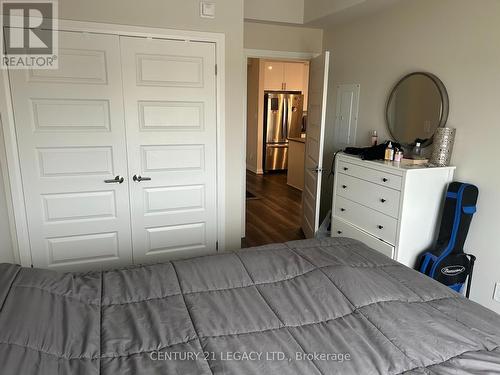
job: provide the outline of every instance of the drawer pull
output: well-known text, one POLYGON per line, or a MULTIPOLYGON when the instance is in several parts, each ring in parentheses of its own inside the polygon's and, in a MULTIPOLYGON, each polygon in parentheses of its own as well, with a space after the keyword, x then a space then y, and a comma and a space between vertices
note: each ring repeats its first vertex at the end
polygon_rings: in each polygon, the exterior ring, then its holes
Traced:
POLYGON ((339 230, 339 231, 336 232, 339 234, 339 235, 343 233, 343 232, 339 230))
POLYGON ((349 168, 348 167, 344 167, 343 169, 344 171, 348 171, 349 168))
POLYGON ((347 188, 347 185, 342 185, 342 188, 345 189, 347 188))
POLYGON ((380 230, 384 228, 382 225, 378 225, 378 229, 380 229, 380 230))
POLYGON ((344 208, 340 208, 340 209, 341 212, 345 212, 347 210, 344 208))
POLYGON ((383 183, 384 182, 388 182, 388 179, 384 177, 385 178, 382 178, 383 183))
POLYGON ((381 203, 385 203, 386 201, 386 199, 382 198, 380 199, 381 203))

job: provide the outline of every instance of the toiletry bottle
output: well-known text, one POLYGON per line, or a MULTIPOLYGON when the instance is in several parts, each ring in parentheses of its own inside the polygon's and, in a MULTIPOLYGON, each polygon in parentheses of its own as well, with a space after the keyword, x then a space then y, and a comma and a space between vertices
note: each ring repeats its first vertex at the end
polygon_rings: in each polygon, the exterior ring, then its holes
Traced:
POLYGON ((400 149, 396 150, 394 157, 394 161, 399 163, 400 162, 402 161, 403 157, 403 153, 400 149))
POLYGON ((371 134, 371 146, 376 146, 378 143, 378 135, 376 130, 373 130, 371 134))
POLYGON ((394 150, 392 145, 392 141, 391 143, 390 141, 385 151, 385 156, 384 160, 388 161, 392 161, 394 158, 394 150))
POLYGON ((416 158, 420 158, 422 155, 421 143, 420 142, 416 142, 415 147, 413 149, 413 156, 416 158))

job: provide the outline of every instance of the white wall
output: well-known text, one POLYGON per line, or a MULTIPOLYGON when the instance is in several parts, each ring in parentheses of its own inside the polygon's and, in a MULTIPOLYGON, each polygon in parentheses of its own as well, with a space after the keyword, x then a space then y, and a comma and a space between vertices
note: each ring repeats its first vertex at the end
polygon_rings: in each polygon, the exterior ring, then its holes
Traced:
MULTIPOLYGON (((226 168, 226 248, 231 249, 240 248, 242 202, 241 175, 244 158, 243 152, 244 148, 243 104, 242 95, 244 85, 243 74, 243 0, 215 0, 217 14, 215 19, 203 19, 199 17, 199 0, 149 0, 139 2, 135 0, 61 0, 59 4, 59 17, 63 19, 142 26, 225 33, 226 39, 226 102, 226 153, 224 161, 226 168)), ((3 243, 3 225, 7 219, 7 214, 3 202, 5 193, 0 190, 0 234, 2 238, 0 245, 0 250, 3 243)), ((3 141, 0 146, 0 151, 4 152, 3 141)))
POLYGON ((264 21, 287 23, 294 23, 299 24, 303 23, 304 15, 304 0, 244 0, 244 15, 245 19, 264 21))
POLYGON ((246 21, 244 24, 244 49, 261 49, 278 51, 297 52, 302 52, 321 53, 322 49, 323 35, 323 29, 283 25, 266 24, 246 21))
MULTIPOLYGON (((333 63, 330 108, 335 108, 335 85, 341 83, 360 83, 361 87, 357 142, 359 146, 366 145, 369 140, 369 130, 377 129, 382 140, 388 136, 384 120, 384 106, 391 88, 400 77, 412 71, 429 71, 441 78, 448 90, 450 98, 450 112, 448 125, 458 128, 452 163, 457 166, 456 179, 476 184, 480 191, 477 213, 474 218, 466 245, 467 250, 477 255, 478 259, 473 282, 472 299, 500 313, 500 303, 492 300, 494 284, 500 281, 500 243, 498 236, 500 221, 500 174, 497 167, 498 151, 500 140, 500 2, 496 0, 407 0, 387 10, 329 30, 325 32, 324 48, 332 51, 333 63)), ((330 116, 328 139, 332 142, 332 125, 334 120, 330 116)))
POLYGON ((310 22, 315 20, 335 13, 364 2, 368 0, 304 0, 304 22, 310 22))

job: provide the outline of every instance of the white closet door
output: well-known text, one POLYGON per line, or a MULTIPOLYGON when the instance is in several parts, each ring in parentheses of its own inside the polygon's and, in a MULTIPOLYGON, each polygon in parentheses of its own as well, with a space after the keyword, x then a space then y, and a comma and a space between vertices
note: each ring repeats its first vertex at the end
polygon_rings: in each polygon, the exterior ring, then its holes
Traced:
POLYGON ((308 122, 305 153, 304 190, 302 196, 302 228, 307 239, 314 237, 319 227, 319 221, 323 160, 324 138, 326 122, 326 111, 328 87, 329 65, 329 51, 325 51, 323 54, 311 60, 310 69, 310 78, 308 112, 308 122))
POLYGON ((129 159, 129 175, 137 178, 129 181, 132 215, 132 232, 135 262, 153 262, 208 253, 216 250, 217 229, 216 192, 216 101, 215 44, 209 43, 121 37, 122 65, 124 81, 124 97, 129 159))
POLYGON ((118 37, 107 35, 85 34, 71 32, 59 32, 59 70, 13 70, 9 72, 29 229, 33 266, 66 270, 85 270, 131 263, 130 215, 128 188, 127 183, 104 183, 118 175, 127 180, 126 148, 121 79, 119 45, 118 37))

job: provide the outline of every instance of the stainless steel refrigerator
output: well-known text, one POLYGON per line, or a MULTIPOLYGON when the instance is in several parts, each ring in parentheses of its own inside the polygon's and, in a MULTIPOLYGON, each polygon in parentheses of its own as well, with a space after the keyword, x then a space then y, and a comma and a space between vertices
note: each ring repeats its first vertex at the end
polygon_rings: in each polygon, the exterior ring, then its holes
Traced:
POLYGON ((282 170, 286 170, 288 166, 288 138, 300 138, 302 131, 303 105, 303 95, 299 92, 272 92, 270 91, 265 93, 264 114, 264 149, 263 168, 265 172, 282 170))

